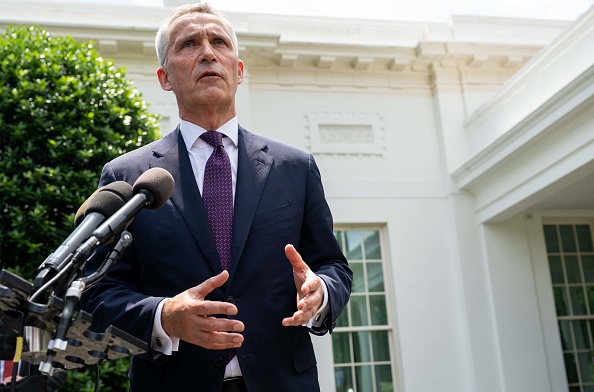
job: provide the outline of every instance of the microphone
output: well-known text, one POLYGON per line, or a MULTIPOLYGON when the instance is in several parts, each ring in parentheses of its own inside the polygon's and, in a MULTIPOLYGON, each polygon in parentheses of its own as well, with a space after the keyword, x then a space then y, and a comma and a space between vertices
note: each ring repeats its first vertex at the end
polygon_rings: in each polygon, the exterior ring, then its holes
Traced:
POLYGON ((131 235, 127 232, 122 232, 133 217, 144 208, 155 210, 161 208, 167 201, 173 192, 174 188, 174 179, 169 172, 161 168, 152 168, 143 173, 136 181, 132 187, 133 197, 115 212, 102 224, 94 230, 91 236, 77 248, 76 252, 69 261, 76 266, 82 265, 91 255, 98 246, 105 243, 121 234, 121 238, 117 242, 114 256, 110 255, 98 272, 89 277, 73 281, 68 288, 65 295, 65 304, 62 310, 53 340, 48 345, 47 360, 40 364, 40 372, 48 374, 53 374, 52 360, 58 352, 65 352, 68 344, 66 337, 75 308, 88 284, 92 284, 105 275, 110 266, 118 259, 131 241, 131 235))
POLYGON ((104 222, 92 232, 91 237, 78 248, 75 255, 76 258, 84 257, 83 260, 89 257, 98 246, 119 235, 125 228, 130 220, 139 212, 144 208, 151 210, 155 210, 161 208, 167 201, 173 192, 175 183, 173 177, 167 170, 160 168, 151 168, 145 172, 137 179, 132 188, 134 195, 118 210, 111 215, 111 217, 104 222))
POLYGON ((61 245, 43 262, 39 268, 40 271, 34 281, 34 288, 40 288, 58 272, 62 270, 69 259, 71 254, 81 245, 106 218, 112 215, 128 202, 132 198, 133 192, 132 186, 126 182, 122 181, 116 181, 98 189, 81 205, 75 217, 75 229, 61 245))

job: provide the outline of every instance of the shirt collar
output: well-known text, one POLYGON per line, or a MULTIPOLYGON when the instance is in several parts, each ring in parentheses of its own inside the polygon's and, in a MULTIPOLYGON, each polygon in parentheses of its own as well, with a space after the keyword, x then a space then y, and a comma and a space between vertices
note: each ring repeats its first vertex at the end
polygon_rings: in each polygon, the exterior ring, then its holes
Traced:
MULTIPOLYGON (((207 130, 197 125, 185 120, 180 120, 180 132, 181 132, 188 151, 190 150, 202 133, 207 132, 207 130)), ((234 146, 238 146, 238 124, 237 117, 234 117, 230 120, 221 126, 217 131, 222 133, 230 139, 234 146)))

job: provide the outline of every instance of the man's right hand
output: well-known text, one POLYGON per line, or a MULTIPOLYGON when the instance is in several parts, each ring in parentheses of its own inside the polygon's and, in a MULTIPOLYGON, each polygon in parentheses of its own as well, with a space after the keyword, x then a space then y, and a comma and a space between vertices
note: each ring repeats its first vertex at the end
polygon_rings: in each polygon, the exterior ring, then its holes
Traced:
POLYGON ((239 332, 244 331, 244 325, 241 321, 215 317, 212 315, 237 315, 237 309, 235 305, 225 302, 204 300, 206 296, 216 288, 222 286, 227 280, 229 276, 227 270, 207 280, 202 283, 183 292, 168 300, 164 304, 161 316, 161 321, 164 331, 169 335, 204 348, 217 350, 240 347, 243 342, 244 338, 239 332))

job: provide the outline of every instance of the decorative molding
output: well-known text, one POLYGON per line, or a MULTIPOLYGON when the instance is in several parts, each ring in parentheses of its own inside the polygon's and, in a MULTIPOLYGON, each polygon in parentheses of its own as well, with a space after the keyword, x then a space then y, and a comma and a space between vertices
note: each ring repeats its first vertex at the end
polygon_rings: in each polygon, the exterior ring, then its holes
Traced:
POLYGON ((143 45, 142 47, 143 55, 146 56, 156 56, 156 52, 155 45, 154 41, 146 41, 141 45, 143 45))
POLYGON ((98 43, 98 50, 105 55, 106 54, 112 55, 116 53, 118 49, 118 42, 115 40, 99 40, 98 43))
POLYGON ((281 54, 280 57, 279 62, 279 66, 281 67, 285 67, 292 68, 297 60, 298 56, 295 54, 281 54))
POLYGON ((317 67, 323 69, 329 69, 336 61, 336 57, 332 56, 318 56, 318 57, 315 61, 316 68, 317 67))
POLYGON ((311 113, 305 115, 309 132, 309 149, 313 154, 320 155, 367 156, 383 157, 385 153, 385 138, 382 118, 378 115, 366 114, 336 113, 311 113))
POLYGON ((358 57, 353 60, 352 65, 354 69, 361 70, 367 70, 373 62, 373 58, 365 57, 358 57))

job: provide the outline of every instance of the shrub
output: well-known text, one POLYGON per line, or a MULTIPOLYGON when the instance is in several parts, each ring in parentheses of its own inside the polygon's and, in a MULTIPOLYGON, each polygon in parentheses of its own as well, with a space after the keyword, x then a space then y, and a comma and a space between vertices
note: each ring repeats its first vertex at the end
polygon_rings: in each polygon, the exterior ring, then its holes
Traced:
MULTIPOLYGON (((36 275, 38 266, 72 233, 75 212, 84 201, 96 189, 103 164, 119 155, 156 139, 158 134, 157 117, 150 113, 141 95, 125 77, 125 71, 99 56, 91 43, 80 44, 70 37, 51 37, 44 29, 33 27, 9 27, 0 37, 0 191, 0 267, 9 269, 27 279, 31 279, 36 275)), ((75 377, 69 377, 70 385, 63 390, 84 390, 72 383, 75 377)), ((117 390, 105 385, 111 380, 102 378, 103 390, 117 390)), ((111 373, 120 365, 105 363, 111 373)), ((89 375, 80 379, 94 379, 89 375)))

